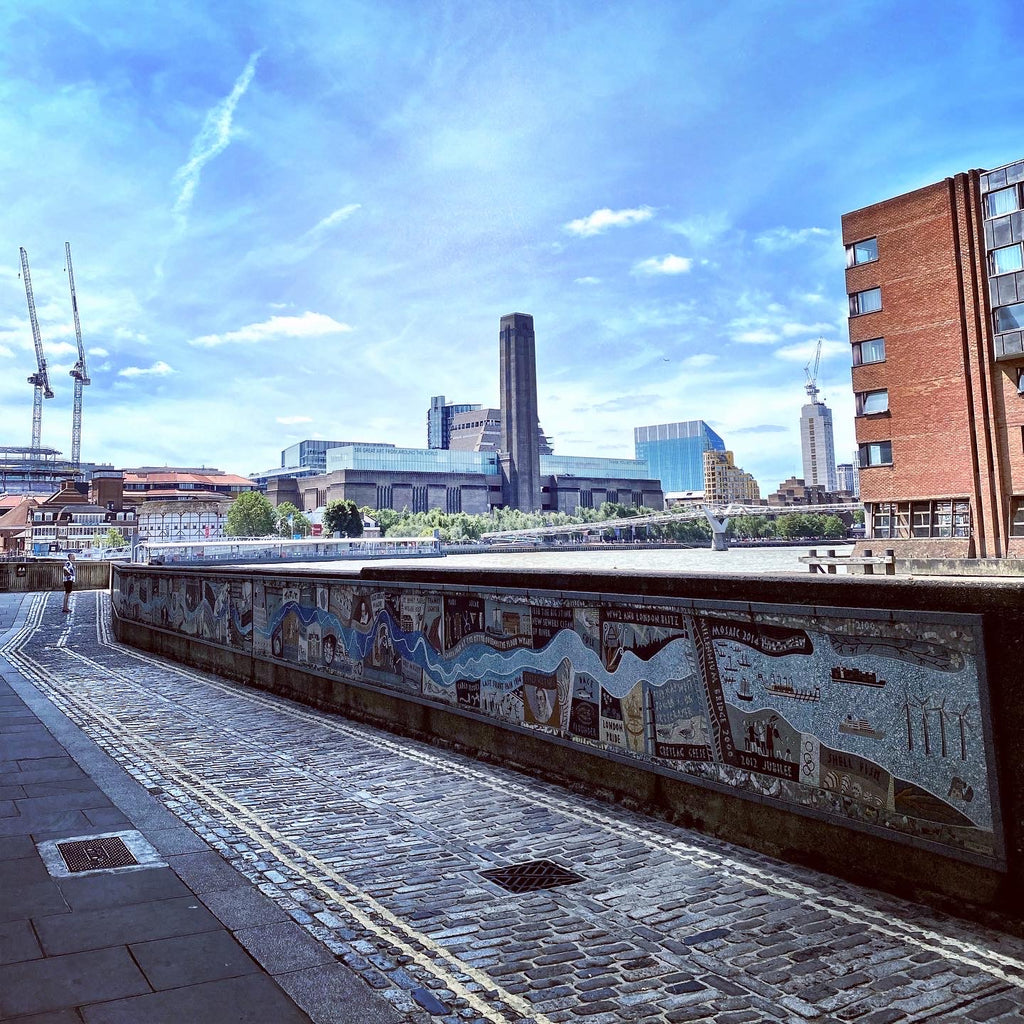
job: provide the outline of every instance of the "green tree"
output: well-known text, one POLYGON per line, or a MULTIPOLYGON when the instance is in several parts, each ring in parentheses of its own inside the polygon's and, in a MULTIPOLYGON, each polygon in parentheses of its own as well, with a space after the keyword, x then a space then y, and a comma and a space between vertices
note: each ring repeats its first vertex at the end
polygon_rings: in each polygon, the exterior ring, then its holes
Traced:
POLYGON ((295 533, 306 535, 310 532, 310 521, 292 502, 284 502, 276 508, 277 522, 277 533, 283 537, 290 537, 295 533))
POLYGON ((846 527, 842 520, 836 515, 829 515, 824 518, 823 529, 824 536, 828 539, 836 539, 845 538, 846 534, 846 527))
POLYGON ((362 514, 353 500, 336 500, 328 503, 325 508, 323 516, 323 528, 326 535, 337 533, 344 537, 357 537, 362 535, 363 529, 362 514))
POLYGON ((266 496, 258 491, 248 491, 240 493, 228 510, 225 531, 226 535, 241 537, 263 537, 273 534, 277 525, 277 512, 266 496))

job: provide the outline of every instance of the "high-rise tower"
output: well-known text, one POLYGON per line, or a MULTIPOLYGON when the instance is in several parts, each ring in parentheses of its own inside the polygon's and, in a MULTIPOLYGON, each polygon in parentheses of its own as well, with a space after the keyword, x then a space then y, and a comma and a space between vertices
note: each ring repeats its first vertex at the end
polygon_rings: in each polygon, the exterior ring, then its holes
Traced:
POLYGON ((835 460, 832 412, 823 402, 816 399, 802 407, 800 425, 804 480, 808 484, 823 485, 828 493, 839 491, 835 460))
POLYGON ((528 511, 541 509, 543 503, 540 480, 535 344, 533 317, 523 313, 512 313, 501 318, 499 341, 500 363, 501 447, 504 499, 508 506, 528 511))

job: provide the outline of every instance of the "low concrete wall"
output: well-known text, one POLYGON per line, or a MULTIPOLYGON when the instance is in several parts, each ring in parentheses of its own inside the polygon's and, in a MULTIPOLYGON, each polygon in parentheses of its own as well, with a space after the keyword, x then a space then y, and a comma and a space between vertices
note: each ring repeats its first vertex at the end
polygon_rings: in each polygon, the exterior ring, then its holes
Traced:
MULTIPOLYGON (((34 592, 55 590, 63 592, 63 569, 64 559, 54 560, 33 559, 22 561, 0 561, 0 592, 34 592)), ((76 589, 88 590, 107 589, 110 583, 110 563, 105 561, 90 561, 76 560, 76 589)))
POLYGON ((999 912, 1024 921, 1024 763, 1017 740, 1024 722, 1024 612, 1018 586, 997 582, 789 576, 772 578, 473 571, 410 565, 343 575, 281 567, 260 571, 114 567, 115 631, 121 640, 292 698, 592 790, 755 849, 958 911, 999 912))

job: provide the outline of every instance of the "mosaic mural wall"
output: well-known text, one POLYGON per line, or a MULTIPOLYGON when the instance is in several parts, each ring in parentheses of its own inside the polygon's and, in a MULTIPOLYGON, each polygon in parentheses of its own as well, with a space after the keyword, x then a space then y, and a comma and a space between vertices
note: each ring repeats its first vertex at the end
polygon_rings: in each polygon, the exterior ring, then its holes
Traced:
POLYGON ((891 838, 934 844, 950 855, 996 864, 1002 860, 978 616, 815 609, 663 601, 659 604, 610 596, 559 597, 492 595, 457 590, 241 577, 173 577, 119 568, 114 581, 116 615, 315 672, 401 693, 656 765, 695 782, 705 781, 800 811, 882 832, 891 838))

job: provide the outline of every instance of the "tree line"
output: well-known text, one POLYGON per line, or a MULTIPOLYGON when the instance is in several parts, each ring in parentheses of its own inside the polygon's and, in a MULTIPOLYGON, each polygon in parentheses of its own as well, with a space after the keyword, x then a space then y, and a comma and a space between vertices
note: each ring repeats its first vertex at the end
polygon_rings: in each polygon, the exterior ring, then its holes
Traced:
MULTIPOLYGON (((559 512, 531 513, 509 508, 495 509, 486 514, 447 513, 437 509, 415 513, 408 510, 358 508, 352 500, 328 502, 323 515, 323 535, 361 536, 364 517, 377 522, 382 535, 397 537, 438 537, 445 543, 474 543, 487 533, 534 529, 547 526, 581 526, 580 534, 599 535, 606 540, 664 541, 693 544, 711 541, 711 528, 705 519, 682 519, 672 522, 600 529, 601 522, 656 514, 653 509, 606 501, 594 509, 580 509, 573 515, 559 512)), ((726 532, 730 538, 740 540, 843 539, 848 527, 838 515, 807 512, 781 512, 776 515, 741 515, 730 518, 726 532)), ((263 494, 255 491, 241 493, 229 509, 225 531, 228 535, 252 537, 310 535, 311 521, 294 504, 286 502, 275 508, 263 494)))

